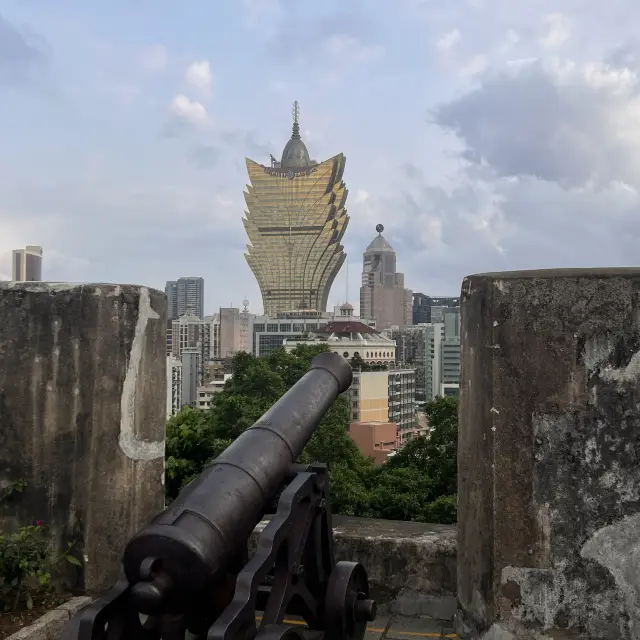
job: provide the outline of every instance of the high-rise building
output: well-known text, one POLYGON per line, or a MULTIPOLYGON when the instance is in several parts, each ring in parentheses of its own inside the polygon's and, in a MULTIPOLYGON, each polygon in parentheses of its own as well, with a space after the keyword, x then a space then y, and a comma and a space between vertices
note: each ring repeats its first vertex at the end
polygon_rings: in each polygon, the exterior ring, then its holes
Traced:
POLYGON ((345 207, 348 190, 342 180, 346 159, 342 153, 320 163, 310 159, 309 153, 300 136, 298 102, 294 106, 292 135, 285 147, 279 162, 271 155, 271 165, 267 167, 247 158, 246 163, 250 181, 244 194, 247 207, 243 221, 250 243, 245 257, 258 282, 262 294, 264 314, 272 318, 283 312, 302 310, 325 311, 331 287, 346 257, 341 242, 349 220, 345 207))
POLYGON ((42 264, 43 250, 41 246, 29 245, 22 249, 17 249, 12 251, 12 281, 42 281, 42 264))
POLYGON ((416 325, 424 323, 442 322, 441 318, 443 313, 442 308, 453 308, 461 306, 459 297, 438 297, 434 298, 421 293, 414 293, 413 296, 412 308, 413 324, 416 325))
POLYGON ((167 298, 167 320, 169 323, 174 319, 178 319, 177 306, 177 281, 167 281, 165 287, 165 294, 167 298))
POLYGON ((394 250, 382 235, 383 225, 379 224, 375 227, 378 234, 363 253, 363 261, 362 284, 360 291, 360 318, 373 318, 376 322, 376 329, 381 330, 387 329, 393 326, 402 327, 412 325, 411 308, 411 291, 404 288, 404 274, 396 272, 396 254, 394 250))
POLYGON ((201 319, 204 318, 204 279, 201 277, 182 277, 175 281, 167 281, 165 287, 165 291, 167 298, 167 315, 168 321, 176 319, 189 312, 201 319))
MULTIPOLYGON (((211 338, 212 322, 205 320, 201 320, 193 314, 187 313, 172 321, 172 350, 170 355, 182 361, 182 375, 181 382, 184 388, 185 384, 190 384, 188 394, 195 393, 194 389, 203 384, 206 376, 206 366, 211 358, 211 338), (182 355, 186 352, 191 354, 187 359, 189 367, 196 366, 192 363, 197 362, 197 377, 195 383, 190 383, 191 368, 185 370, 185 360, 182 355), (197 361, 195 359, 194 353, 199 353, 197 361)), ((183 401, 186 396, 183 388, 183 401)), ((196 396, 190 396, 194 402, 196 396)))

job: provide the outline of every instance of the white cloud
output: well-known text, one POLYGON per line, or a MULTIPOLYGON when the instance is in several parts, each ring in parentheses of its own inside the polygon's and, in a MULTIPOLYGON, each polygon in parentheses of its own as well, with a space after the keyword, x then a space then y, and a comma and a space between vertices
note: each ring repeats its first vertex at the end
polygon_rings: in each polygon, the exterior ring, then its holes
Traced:
POLYGON ((167 47, 157 44, 144 49, 139 56, 139 62, 141 67, 146 70, 155 72, 165 70, 169 59, 167 47))
POLYGON ((369 198, 369 194, 366 190, 362 189, 357 189, 354 195, 354 202, 360 204, 366 202, 369 198))
POLYGON ((565 17, 559 13, 554 13, 547 16, 545 20, 547 28, 546 33, 540 39, 540 43, 543 47, 550 48, 555 48, 565 43, 571 36, 571 34, 565 17))
POLYGON ((199 89, 210 89, 213 81, 210 64, 207 60, 202 60, 198 61, 195 61, 188 67, 185 75, 187 83, 199 89))
POLYGON ((205 107, 200 102, 192 100, 183 95, 178 95, 174 97, 169 106, 170 111, 173 116, 193 124, 199 124, 204 123, 207 119, 207 112, 205 107))
POLYGON ((480 73, 486 70, 489 64, 487 56, 481 54, 477 54, 468 61, 461 66, 460 70, 460 74, 465 75, 472 76, 480 73))
POLYGON ((486 76, 479 87, 437 109, 435 116, 436 122, 457 135, 465 145, 464 159, 479 167, 486 165, 501 176, 531 176, 568 185, 584 185, 590 180, 603 184, 617 180, 640 187, 640 85, 634 71, 600 63, 579 64, 573 61, 552 60, 519 65, 506 71, 486 76))
POLYGON ((461 35, 460 31, 456 28, 442 35, 436 42, 436 47, 439 51, 443 52, 447 52, 453 50, 457 46, 461 39, 461 35))

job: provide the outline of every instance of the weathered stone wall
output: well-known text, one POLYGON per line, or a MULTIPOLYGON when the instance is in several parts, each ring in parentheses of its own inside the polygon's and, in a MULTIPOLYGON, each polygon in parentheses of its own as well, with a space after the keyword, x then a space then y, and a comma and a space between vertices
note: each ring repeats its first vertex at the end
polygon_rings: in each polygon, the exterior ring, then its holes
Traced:
POLYGON ((58 549, 73 541, 73 553, 82 561, 83 567, 74 577, 78 591, 95 592, 111 585, 118 575, 121 556, 127 538, 163 508, 165 405, 165 294, 139 286, 99 284, 0 283, 0 494, 15 482, 27 481, 26 491, 0 503, 0 525, 4 530, 41 520, 50 527, 58 549))
MULTIPOLYGON (((456 526, 350 517, 332 515, 336 559, 360 562, 368 572, 372 596, 376 599, 379 613, 408 616, 424 615, 443 619, 451 619, 455 610, 456 574, 456 526)), ((255 530, 250 547, 253 553, 259 535, 268 520, 264 520, 255 530)))
POLYGON ((640 269, 600 269, 484 274, 467 277, 462 286, 462 362, 459 437, 459 497, 458 570, 459 632, 473 637, 492 627, 487 637, 621 639, 640 638, 640 269))

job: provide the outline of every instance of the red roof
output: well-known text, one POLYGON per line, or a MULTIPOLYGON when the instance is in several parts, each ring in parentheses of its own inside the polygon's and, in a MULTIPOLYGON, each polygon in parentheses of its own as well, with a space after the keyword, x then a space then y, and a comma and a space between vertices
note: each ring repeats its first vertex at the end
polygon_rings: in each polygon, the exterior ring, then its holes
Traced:
POLYGON ((378 334, 378 332, 373 328, 359 321, 332 321, 318 328, 314 333, 335 334, 353 333, 368 334, 378 334))

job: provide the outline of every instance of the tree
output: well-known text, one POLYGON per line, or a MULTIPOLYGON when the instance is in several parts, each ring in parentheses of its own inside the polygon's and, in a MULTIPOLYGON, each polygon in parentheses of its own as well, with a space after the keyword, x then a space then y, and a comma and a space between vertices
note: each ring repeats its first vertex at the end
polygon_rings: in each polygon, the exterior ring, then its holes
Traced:
POLYGON ((428 437, 418 437, 409 442, 380 469, 374 481, 376 488, 372 489, 380 495, 380 486, 398 487, 397 494, 395 499, 397 506, 390 504, 392 497, 390 493, 371 502, 376 514, 380 517, 392 517, 386 514, 398 510, 412 515, 401 519, 412 519, 431 522, 452 523, 456 521, 457 459, 457 415, 458 403, 456 397, 444 397, 427 403, 425 407, 430 429, 428 437), (416 498, 409 504, 404 492, 415 491, 416 498))
MULTIPOLYGON (((418 438, 410 442, 384 465, 377 467, 360 453, 347 431, 350 415, 349 403, 343 395, 335 400, 298 460, 306 464, 317 461, 327 464, 330 472, 330 492, 333 512, 338 514, 431 522, 456 522, 456 495, 457 398, 439 398, 425 406, 430 426, 430 438, 418 438)), ((214 397, 211 408, 206 411, 186 409, 170 419, 167 426, 166 492, 169 499, 175 498, 181 489, 240 434, 259 419, 283 394, 307 372, 312 359, 319 353, 330 350, 326 345, 298 345, 292 352, 278 349, 264 358, 258 358, 246 353, 238 353, 232 360, 233 376, 226 382, 223 390, 214 397)))
MULTIPOLYGON (((214 397, 211 408, 206 411, 186 409, 170 419, 167 428, 167 454, 166 489, 168 498, 173 499, 190 480, 201 471, 205 464, 219 455, 234 439, 255 422, 294 384, 308 371, 311 361, 317 354, 329 350, 326 345, 298 345, 291 353, 279 348, 264 358, 258 358, 246 353, 237 353, 232 362, 233 376, 225 383, 223 390, 214 397)), ((355 509, 362 502, 348 497, 351 493, 343 491, 339 484, 339 478, 349 471, 350 482, 356 482, 352 490, 366 493, 364 478, 373 468, 373 464, 362 456, 346 429, 349 419, 349 407, 347 399, 340 396, 334 402, 300 457, 300 462, 309 463, 319 461, 327 464, 330 470, 336 465, 341 466, 334 481, 329 484, 338 504, 344 504, 346 509, 355 509)))

